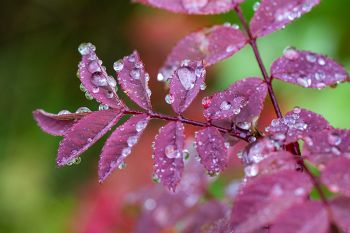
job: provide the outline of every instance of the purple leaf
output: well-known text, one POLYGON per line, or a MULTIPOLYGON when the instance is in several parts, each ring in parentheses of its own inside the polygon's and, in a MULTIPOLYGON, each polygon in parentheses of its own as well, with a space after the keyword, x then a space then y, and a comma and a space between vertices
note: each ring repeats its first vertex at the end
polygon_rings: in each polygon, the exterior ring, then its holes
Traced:
POLYGON ((180 182, 184 167, 183 157, 184 137, 184 127, 182 123, 178 122, 171 122, 159 129, 159 132, 155 139, 154 148, 154 169, 155 167, 154 175, 155 179, 159 179, 162 184, 169 188, 169 190, 174 191, 179 182, 180 182))
POLYGON ((233 232, 238 232, 243 233, 254 232, 263 227, 272 223, 278 216, 280 214, 290 207, 298 203, 302 203, 307 197, 313 185, 305 174, 291 170, 285 170, 274 174, 261 176, 243 186, 240 191, 236 199, 232 212, 232 216, 233 232))
POLYGON ((304 14, 310 11, 313 7, 319 3, 319 0, 266 0, 262 0, 260 5, 253 17, 250 24, 251 31, 254 37, 261 37, 283 28, 288 24, 300 17, 304 14))
POLYGON ((132 117, 114 131, 106 142, 103 148, 99 163, 99 176, 100 182, 103 182, 110 174, 114 169, 123 167, 125 158, 130 154, 133 146, 138 142, 139 138, 148 124, 150 118, 145 114, 140 114, 132 117))
POLYGON ((193 212, 183 218, 187 219, 186 220, 184 224, 184 229, 180 232, 185 233, 187 233, 204 232, 201 230, 206 228, 217 221, 223 218, 229 213, 229 210, 228 205, 215 200, 202 204, 198 206, 193 212))
POLYGON ((181 114, 187 109, 199 92, 203 86, 206 72, 202 62, 191 62, 186 65, 179 67, 172 76, 170 83, 170 89, 169 98, 172 98, 171 104, 173 109, 177 114, 181 114))
POLYGON ((89 114, 91 114, 89 112, 75 113, 62 112, 61 114, 55 114, 49 113, 39 109, 33 112, 33 115, 39 126, 43 131, 49 134, 57 136, 63 136, 66 132, 69 129, 80 119, 89 114))
POLYGON ((321 130, 328 129, 332 128, 328 122, 320 115, 305 109, 295 108, 286 114, 283 118, 273 120, 270 126, 266 128, 265 132, 275 140, 286 145, 296 141, 304 138, 312 134, 321 130))
POLYGON ((340 156, 345 156, 350 154, 350 130, 334 129, 331 130, 324 130, 313 134, 306 138, 305 137, 305 142, 303 148, 303 155, 312 162, 317 165, 322 165, 326 163, 331 160, 340 156))
POLYGON ((289 48, 285 50, 284 55, 275 61, 274 62, 271 67, 271 74, 273 78, 276 78, 286 82, 291 83, 307 88, 316 88, 320 89, 340 83, 345 81, 348 77, 347 71, 341 66, 334 61, 329 58, 325 56, 310 52, 306 51, 299 51, 293 48, 289 48))
POLYGON ((233 1, 225 0, 133 0, 133 1, 154 7, 164 9, 173 12, 177 13, 194 14, 202 15, 215 14, 219 14, 227 12, 234 8, 237 4, 242 2, 245 0, 231 0, 233 1))
POLYGON ((328 233, 330 222, 329 223, 327 212, 323 205, 323 203, 314 201, 301 204, 292 207, 278 217, 270 229, 269 233, 316 233, 328 233))
POLYGON ((101 103, 113 108, 120 109, 124 107, 123 103, 121 102, 116 93, 116 80, 112 77, 107 74, 104 66, 102 66, 102 62, 97 56, 95 52, 95 46, 90 43, 84 43, 79 46, 78 50, 82 56, 82 60, 79 64, 78 76, 81 82, 85 88, 88 94, 94 98, 101 103))
POLYGON ((337 193, 341 193, 349 197, 350 197, 350 159, 345 157, 341 157, 329 162, 326 166, 326 168, 322 171, 321 176, 321 181, 333 192, 337 193))
POLYGON ((213 127, 210 127, 196 132, 196 149, 198 153, 202 163, 204 167, 208 170, 209 174, 213 175, 217 174, 222 171, 227 167, 228 161, 228 155, 227 148, 225 144, 225 139, 217 129, 213 127))
POLYGON ((336 198, 331 202, 332 211, 334 218, 335 223, 345 232, 347 233, 350 232, 350 217, 349 219, 350 213, 350 199, 349 197, 345 197, 341 196, 336 198))
POLYGON ((114 68, 118 75, 118 80, 125 93, 134 101, 141 107, 147 110, 152 109, 150 100, 151 92, 148 86, 149 74, 145 70, 144 66, 137 51, 135 51, 130 55, 125 57, 121 60, 114 63, 114 68))
POLYGON ((227 217, 220 219, 215 222, 208 227, 207 228, 205 232, 206 233, 233 233, 231 221, 228 217, 227 217))
POLYGON ((56 163, 59 166, 67 165, 68 164, 75 159, 92 145, 106 133, 110 130, 113 125, 115 125, 122 115, 121 111, 111 110, 105 110, 101 111, 93 112, 83 118, 67 131, 64 138, 60 143, 58 151, 58 155, 56 163))
POLYGON ((194 61, 204 61, 204 65, 212 65, 233 55, 246 45, 248 40, 244 34, 235 26, 227 25, 229 26, 214 26, 210 28, 206 28, 190 34, 178 42, 176 46, 172 50, 167 59, 164 66, 161 70, 160 74, 162 74, 161 79, 168 79, 176 68, 176 67, 180 66, 181 62, 187 59, 194 61))
POLYGON ((263 108, 263 106, 267 93, 267 86, 264 81, 258 78, 245 78, 245 79, 237 81, 226 90, 222 92, 217 93, 210 97, 208 101, 207 107, 204 112, 204 116, 209 120, 218 120, 229 119, 239 125, 242 124, 249 123, 256 119, 260 114, 263 108))

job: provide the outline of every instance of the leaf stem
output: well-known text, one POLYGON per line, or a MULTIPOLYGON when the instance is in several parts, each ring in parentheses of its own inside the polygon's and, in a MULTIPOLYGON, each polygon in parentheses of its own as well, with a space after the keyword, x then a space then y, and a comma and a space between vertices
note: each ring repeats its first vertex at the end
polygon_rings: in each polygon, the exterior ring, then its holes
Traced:
POLYGON ((218 129, 221 132, 230 134, 232 136, 248 142, 250 137, 253 136, 249 131, 242 130, 238 128, 229 129, 215 125, 212 124, 208 122, 207 123, 193 120, 191 119, 186 118, 182 116, 171 116, 159 113, 153 112, 154 111, 145 112, 128 109, 126 109, 125 111, 124 109, 124 114, 131 114, 135 115, 142 114, 146 114, 150 117, 154 119, 159 119, 169 121, 177 121, 181 122, 185 124, 191 125, 199 127, 214 127, 218 129))

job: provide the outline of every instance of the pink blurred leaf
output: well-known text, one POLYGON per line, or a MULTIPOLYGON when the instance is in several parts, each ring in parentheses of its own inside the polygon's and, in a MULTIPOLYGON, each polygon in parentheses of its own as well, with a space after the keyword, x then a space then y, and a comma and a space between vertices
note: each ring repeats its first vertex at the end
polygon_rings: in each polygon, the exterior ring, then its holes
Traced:
POLYGON ((305 174, 291 170, 285 170, 271 175, 264 175, 259 177, 243 186, 242 187, 235 201, 232 212, 232 216, 233 232, 238 232, 243 233, 254 232, 259 229, 270 224, 282 213, 290 207, 298 203, 302 203, 307 197, 313 185, 305 174))
POLYGON ((181 179, 184 167, 183 157, 184 137, 184 125, 180 122, 171 122, 159 129, 159 132, 155 139, 154 148, 154 173, 155 179, 159 179, 161 183, 167 187, 172 191, 175 191, 176 187, 181 179))
POLYGON ((237 28, 230 25, 226 26, 214 26, 210 28, 206 28, 190 34, 179 41, 168 56, 164 66, 159 73, 164 76, 161 78, 168 79, 172 73, 181 63, 181 62, 187 59, 193 61, 204 61, 204 65, 212 65, 233 55, 246 45, 248 40, 244 34, 237 28))
POLYGON ((347 71, 340 65, 331 59, 325 56, 318 54, 306 51, 299 51, 293 48, 289 48, 285 50, 284 55, 275 61, 274 62, 271 67, 271 73, 272 77, 307 88, 316 88, 320 89, 337 84, 337 83, 344 82, 348 77, 347 71))
POLYGON ((321 181, 333 192, 337 193, 341 193, 349 197, 350 197, 350 158, 342 157, 331 161, 327 164, 324 170, 322 171, 321 176, 321 181))
POLYGON ((233 1, 227 0, 133 0, 133 1, 154 7, 164 9, 173 12, 178 13, 193 14, 204 15, 215 14, 219 14, 227 12, 234 8, 237 4, 242 2, 245 0, 231 0, 233 1))
POLYGON ((151 92, 148 86, 149 74, 145 70, 144 66, 137 51, 135 51, 130 55, 125 57, 121 60, 114 63, 114 68, 117 72, 118 76, 118 80, 125 93, 134 101, 141 107, 147 110, 152 109, 150 100, 151 92))
POLYGON ((320 115, 305 109, 295 108, 286 114, 283 118, 273 120, 270 126, 266 128, 265 132, 275 140, 286 145, 304 138, 312 134, 321 130, 328 129, 332 128, 328 122, 320 115))
POLYGON ((57 136, 63 136, 66 132, 68 130, 79 120, 90 113, 85 112, 83 113, 76 113, 58 114, 54 114, 46 112, 40 109, 33 112, 33 115, 38 124, 43 131, 49 134, 57 136))
POLYGON ((350 217, 349 219, 350 213, 350 199, 349 197, 345 197, 341 196, 336 198, 331 202, 331 205, 332 211, 334 218, 334 220, 338 227, 340 227, 343 231, 347 233, 350 232, 350 217))
POLYGON ((202 62, 191 62, 186 65, 184 65, 178 68, 173 75, 170 82, 170 91, 169 95, 173 100, 171 104, 174 111, 179 114, 183 113, 187 109, 199 92, 204 84, 205 74, 206 72, 202 62))
POLYGON ((102 66, 102 62, 97 56, 95 52, 95 46, 90 43, 82 43, 78 49, 82 56, 82 60, 79 64, 78 76, 81 82, 89 94, 98 101, 108 106, 119 109, 123 108, 123 104, 116 94, 116 80, 112 77, 107 74, 104 66, 102 66))
POLYGON ((267 86, 264 81, 258 78, 246 78, 236 82, 227 89, 225 91, 217 93, 210 97, 209 96, 207 107, 204 112, 204 116, 209 120, 218 120, 229 119, 238 124, 250 123, 258 117, 262 111, 264 102, 267 94, 267 86))
POLYGON ((300 17, 304 14, 310 11, 313 7, 319 3, 319 0, 266 0, 262 0, 260 5, 253 17, 250 24, 251 31, 254 37, 261 37, 283 28, 288 24, 300 17))
POLYGON ((331 160, 340 156, 345 156, 350 155, 350 131, 341 129, 334 129, 330 130, 325 130, 311 134, 309 137, 305 138, 305 142, 303 146, 303 155, 312 162, 317 165, 321 165, 326 163, 331 160))
POLYGON ((324 207, 323 203, 314 201, 308 202, 293 206, 285 212, 278 217, 270 229, 269 233, 316 233, 328 233, 330 223, 328 219, 327 211, 324 207))
POLYGON ((221 219, 220 219, 215 222, 209 226, 207 228, 203 233, 233 233, 231 221, 228 217, 226 217, 221 219))
POLYGON ((227 167, 228 161, 228 155, 227 148, 225 144, 225 139, 217 129, 213 127, 210 127, 196 132, 196 149, 198 153, 202 163, 204 167, 208 170, 209 174, 213 175, 217 174, 222 171, 227 167))
POLYGON ((136 115, 127 120, 124 124, 120 126, 114 131, 106 142, 103 148, 99 163, 99 176, 100 182, 103 182, 110 174, 114 169, 123 167, 125 158, 131 153, 132 148, 138 141, 140 137, 144 130, 147 126, 150 118, 145 114, 139 114, 141 115, 136 115))
POLYGON ((101 111, 93 112, 83 118, 67 131, 64 138, 60 143, 58 151, 58 156, 56 162, 58 166, 66 165, 75 159, 92 145, 106 133, 110 130, 113 125, 115 125, 122 115, 121 111, 113 110, 105 110, 101 111))

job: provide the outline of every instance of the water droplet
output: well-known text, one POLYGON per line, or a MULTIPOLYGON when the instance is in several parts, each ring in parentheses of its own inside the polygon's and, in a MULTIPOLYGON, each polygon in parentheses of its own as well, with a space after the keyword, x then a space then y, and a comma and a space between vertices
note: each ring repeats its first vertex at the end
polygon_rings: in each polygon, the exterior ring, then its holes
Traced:
POLYGON ((93 75, 92 79, 92 83, 97 86, 102 87, 104 87, 108 85, 107 80, 104 76, 98 73, 97 73, 93 75))
POLYGON ((134 135, 136 136, 131 136, 127 139, 127 143, 129 147, 131 147, 137 143, 138 137, 139 136, 134 135))
POLYGON ((134 63, 136 60, 136 58, 134 54, 133 54, 129 56, 128 59, 129 62, 134 63))
POLYGON ((260 2, 255 2, 253 6, 253 10, 256 11, 258 10, 260 6, 260 2))
POLYGON ((78 50, 81 55, 88 55, 92 49, 93 52, 94 50, 95 52, 95 46, 90 43, 83 43, 79 45, 78 50))
POLYGON ((94 94, 98 93, 100 89, 98 88, 100 87, 93 87, 92 91, 94 94))
POLYGON ((181 62, 181 66, 189 66, 190 60, 188 59, 183 60, 181 62))
POLYGON ((237 46, 236 48, 236 45, 230 45, 226 47, 226 51, 227 53, 231 53, 236 50, 237 46))
POLYGON ((165 97, 165 102, 168 104, 172 104, 174 101, 175 100, 173 95, 171 94, 167 94, 165 97))
POLYGON ((160 183, 160 181, 159 177, 155 174, 153 174, 152 178, 153 182, 158 183, 160 183))
POLYGON ((176 149, 174 145, 169 145, 167 146, 166 146, 164 151, 167 158, 171 159, 175 158, 179 158, 181 155, 180 151, 176 149))
POLYGON ((233 29, 238 30, 240 29, 238 28, 240 28, 238 24, 233 24, 232 27, 233 29))
POLYGON ((123 157, 127 157, 131 152, 131 148, 130 147, 126 147, 122 150, 121 155, 123 157))
POLYGON ((108 85, 114 88, 115 88, 117 84, 115 79, 111 76, 108 76, 107 79, 108 85))
POLYGON ((318 64, 322 66, 324 66, 326 63, 325 59, 324 59, 320 57, 319 59, 318 57, 318 64))
POLYGON ((140 132, 145 129, 147 125, 147 121, 143 120, 138 122, 137 123, 135 127, 136 131, 139 132, 140 132))
POLYGON ((150 211, 154 209, 155 209, 156 205, 156 201, 153 199, 150 198, 148 199, 144 202, 144 205, 143 205, 146 210, 150 211))
POLYGON ((256 141, 257 140, 256 137, 252 136, 248 138, 248 141, 251 143, 256 141))
POLYGON ((206 87, 207 87, 205 83, 202 83, 200 86, 200 90, 202 90, 202 91, 206 89, 206 87))
POLYGON ((294 192, 294 193, 296 196, 300 196, 304 195, 306 191, 304 190, 306 189, 299 187, 301 188, 297 188, 294 192))
POLYGON ((81 163, 81 157, 78 157, 73 159, 67 163, 68 166, 77 165, 81 163))
POLYGON ((341 144, 342 140, 342 139, 338 134, 334 133, 330 133, 328 136, 328 142, 330 145, 337 146, 341 144))
POLYGON ((286 138, 285 134, 280 133, 278 134, 273 135, 273 139, 279 141, 284 141, 286 138))
POLYGON ((119 60, 115 62, 114 61, 113 68, 116 72, 119 72, 123 70, 124 66, 124 64, 122 60, 119 60))
POLYGON ((271 192, 272 195, 275 196, 281 196, 283 194, 283 190, 281 186, 278 184, 277 184, 273 186, 271 192))
POLYGON ((144 76, 146 81, 148 82, 150 80, 150 76, 149 73, 145 73, 145 75, 144 76))
POLYGON ((249 122, 239 122, 235 124, 237 125, 236 126, 240 128, 245 130, 249 130, 251 128, 252 124, 249 122))
POLYGON ((126 163, 123 161, 118 165, 118 169, 121 170, 125 168, 126 167, 126 163))
POLYGON ((160 71, 157 75, 157 80, 160 81, 164 81, 164 77, 162 73, 160 71))
POLYGON ((106 96, 106 97, 110 99, 111 98, 113 98, 114 94, 112 91, 107 91, 106 96))
POLYGON ((195 70, 195 74, 197 77, 201 77, 205 75, 206 73, 206 71, 204 67, 202 66, 198 66, 195 70))
POLYGON ((99 61, 94 60, 90 62, 88 66, 88 70, 90 73, 101 72, 101 68, 99 63, 97 62, 99 61))
POLYGON ((144 67, 142 62, 138 61, 140 62, 136 62, 135 64, 135 68, 140 69, 142 69, 144 67))
POLYGON ((257 175, 258 173, 258 168, 256 164, 255 164, 248 166, 244 168, 245 175, 249 177, 253 177, 257 175))
POLYGON ((188 68, 184 67, 177 69, 177 75, 181 83, 185 90, 189 90, 193 88, 194 86, 194 84, 197 78, 196 79, 196 74, 191 70, 188 68))
POLYGON ((287 47, 286 47, 283 52, 284 56, 285 57, 290 60, 294 60, 298 58, 299 56, 299 54, 297 50, 293 47, 289 47, 291 46, 287 47))
POLYGON ((71 114, 71 112, 67 110, 60 110, 62 111, 58 112, 58 115, 62 115, 71 114))
POLYGON ((86 99, 91 100, 94 98, 87 92, 85 92, 85 95, 86 99))
POLYGON ((307 54, 306 56, 306 60, 311 63, 315 63, 317 59, 317 57, 315 55, 311 54, 307 54))
POLYGON ((188 150, 184 149, 186 150, 183 150, 183 156, 184 160, 188 160, 190 158, 190 154, 188 150))
POLYGON ((139 80, 141 75, 141 73, 139 69, 134 69, 130 72, 130 76, 134 79, 139 80))
POLYGON ((297 83, 302 86, 305 87, 309 87, 311 85, 312 81, 311 79, 306 77, 301 77, 303 78, 297 78, 297 83))
POLYGON ((211 99, 213 98, 209 97, 204 97, 202 100, 202 105, 204 109, 206 109, 210 106, 211 102, 211 99))
POLYGON ((79 86, 81 91, 86 92, 87 90, 83 84, 81 82, 80 86, 79 86))
POLYGON ((99 110, 108 110, 109 108, 109 106, 108 105, 100 104, 99 106, 99 110))
POLYGON ((82 113, 91 112, 91 110, 89 108, 85 107, 81 107, 77 109, 76 112, 77 113, 82 113))
POLYGON ((231 104, 228 102, 227 101, 223 101, 220 105, 220 109, 226 111, 224 110, 229 110, 231 108, 231 104))
POLYGON ((228 150, 230 146, 230 143, 229 142, 225 142, 224 145, 228 150))
POLYGON ((319 81, 321 81, 325 79, 326 75, 323 71, 317 71, 315 74, 315 79, 319 81))

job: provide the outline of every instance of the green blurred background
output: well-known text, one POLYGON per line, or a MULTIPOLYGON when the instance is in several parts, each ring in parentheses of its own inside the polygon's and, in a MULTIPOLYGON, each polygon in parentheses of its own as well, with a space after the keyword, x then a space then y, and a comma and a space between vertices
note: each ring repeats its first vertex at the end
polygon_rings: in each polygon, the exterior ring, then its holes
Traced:
MULTIPOLYGON (((2 0, 0 11, 0 105, 0 233, 87 232, 119 232, 116 230, 96 231, 80 228, 85 223, 80 216, 86 204, 86 198, 97 182, 97 169, 98 153, 102 144, 100 143, 84 154, 82 163, 78 166, 59 169, 55 168, 55 157, 59 139, 42 133, 32 118, 32 111, 37 108, 42 108, 50 112, 57 112, 64 108, 73 111, 80 106, 87 106, 94 110, 98 107, 96 103, 86 100, 79 88, 79 80, 75 77, 79 56, 76 49, 81 42, 90 41, 96 45, 98 54, 112 74, 112 63, 135 49, 139 50, 151 74, 155 97, 164 98, 164 92, 161 84, 155 82, 156 73, 166 55, 177 40, 189 32, 204 26, 229 21, 233 23, 238 21, 233 13, 217 16, 202 17, 177 15, 133 4, 126 0, 105 1, 71 0, 2 0)), ((350 35, 348 13, 348 0, 324 0, 314 10, 283 30, 261 39, 259 45, 265 64, 269 65, 277 57, 281 55, 284 48, 289 45, 326 54, 334 58, 350 70, 350 35)), ((328 88, 322 91, 314 90, 307 90, 276 81, 275 86, 284 112, 296 105, 307 108, 322 114, 336 127, 350 128, 349 114, 350 85, 346 84, 339 85, 336 89, 328 88)), ((211 69, 207 93, 223 89, 235 80, 248 76, 260 75, 259 71, 250 48, 246 47, 235 56, 223 62, 211 69)), ((124 176, 138 179, 138 169, 129 168, 124 171, 124 176)), ((246 1, 243 7, 246 16, 251 18, 253 1, 246 1)), ((111 182, 105 186, 118 191, 118 182, 111 182)), ((160 101, 154 101, 158 109, 166 108, 160 101)), ((199 115, 201 110, 198 105, 194 114, 199 115)), ((151 160, 147 160, 146 165, 150 168, 151 160)), ((106 188, 102 185, 97 189, 102 191, 106 188)))

